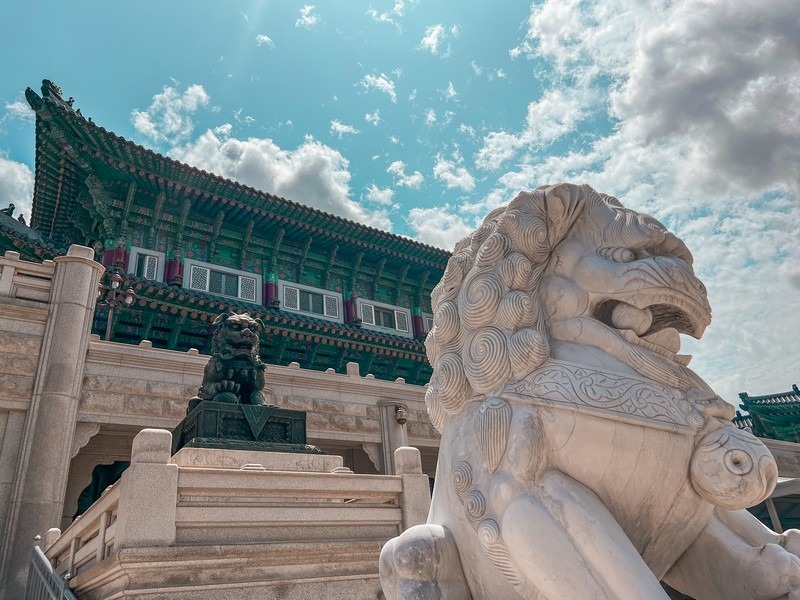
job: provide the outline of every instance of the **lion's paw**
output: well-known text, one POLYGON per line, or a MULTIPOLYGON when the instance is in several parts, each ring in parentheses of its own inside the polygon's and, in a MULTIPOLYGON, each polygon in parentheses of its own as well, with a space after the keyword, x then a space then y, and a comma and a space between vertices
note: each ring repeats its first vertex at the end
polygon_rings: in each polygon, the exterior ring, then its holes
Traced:
POLYGON ((464 577, 455 541, 444 527, 437 525, 418 525, 407 530, 400 536, 389 541, 381 552, 379 568, 381 584, 388 600, 469 600, 471 596, 464 577))

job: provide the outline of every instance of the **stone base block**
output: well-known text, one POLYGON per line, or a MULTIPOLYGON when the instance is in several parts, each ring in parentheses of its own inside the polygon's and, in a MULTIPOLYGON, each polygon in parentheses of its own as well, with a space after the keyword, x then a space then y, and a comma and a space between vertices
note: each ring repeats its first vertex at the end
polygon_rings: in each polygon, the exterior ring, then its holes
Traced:
POLYGON ((213 438, 196 437, 188 440, 182 447, 187 448, 224 449, 258 452, 298 453, 311 454, 321 454, 324 452, 315 446, 304 444, 288 444, 254 441, 213 438))
POLYGON ((188 445, 180 449, 172 458, 172 462, 182 468, 210 468, 239 470, 256 466, 260 466, 269 471, 312 472, 339 472, 345 469, 342 456, 291 452, 265 452, 248 450, 221 449, 202 447, 196 447, 188 445))
POLYGON ((282 409, 274 405, 258 406, 208 401, 202 401, 193 406, 187 415, 173 431, 173 454, 185 446, 199 448, 232 449, 249 451, 278 452, 321 453, 316 447, 306 445, 306 414, 301 411, 282 409))

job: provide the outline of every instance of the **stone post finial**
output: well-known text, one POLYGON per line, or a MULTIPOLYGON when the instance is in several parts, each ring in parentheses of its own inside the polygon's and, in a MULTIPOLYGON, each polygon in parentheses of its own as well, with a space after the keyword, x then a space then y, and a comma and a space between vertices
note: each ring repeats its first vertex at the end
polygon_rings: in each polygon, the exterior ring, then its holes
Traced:
POLYGON ((67 252, 67 256, 70 256, 84 258, 91 260, 94 259, 94 252, 93 248, 88 247, 76 244, 71 244, 67 252))
POLYGON ((396 473, 399 475, 410 474, 422 474, 421 457, 420 452, 417 448, 406 446, 397 449, 394 453, 396 473))
POLYGON ((131 456, 131 464, 169 464, 171 457, 172 434, 169 431, 161 429, 152 429, 148 428, 141 431, 136 436, 133 441, 131 456))
POLYGON ((45 534, 41 546, 42 550, 45 551, 56 542, 61 535, 61 530, 58 528, 49 528, 45 534))
POLYGON ((352 377, 360 377, 360 370, 359 363, 355 362, 348 362, 346 365, 346 372, 347 376, 352 377))

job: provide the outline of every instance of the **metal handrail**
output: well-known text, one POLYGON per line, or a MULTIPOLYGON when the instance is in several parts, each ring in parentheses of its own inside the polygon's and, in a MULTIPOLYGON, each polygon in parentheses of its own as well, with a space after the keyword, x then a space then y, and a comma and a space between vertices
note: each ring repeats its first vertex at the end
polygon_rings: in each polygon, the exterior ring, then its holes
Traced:
POLYGON ((29 569, 25 596, 25 600, 78 600, 69 588, 68 581, 63 580, 55 572, 46 556, 39 546, 40 539, 38 535, 34 543, 29 569))

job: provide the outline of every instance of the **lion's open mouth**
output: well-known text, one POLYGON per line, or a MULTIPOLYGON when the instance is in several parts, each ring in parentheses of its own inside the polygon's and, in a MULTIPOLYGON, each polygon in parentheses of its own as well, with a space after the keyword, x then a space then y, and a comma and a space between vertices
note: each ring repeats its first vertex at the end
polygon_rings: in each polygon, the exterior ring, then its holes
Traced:
POLYGON ((249 340, 244 340, 232 344, 231 346, 235 354, 239 354, 248 353, 252 352, 254 346, 253 341, 249 340))
POLYGON ((638 293, 627 302, 613 299, 602 302, 595 307, 594 317, 608 327, 615 331, 628 342, 644 348, 682 365, 688 364, 690 356, 676 354, 680 349, 680 334, 686 334, 696 338, 701 336, 710 319, 707 309, 699 303, 681 294, 665 292, 653 294, 638 293))

